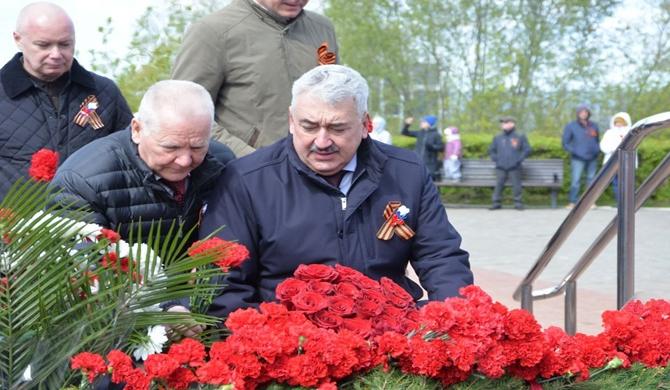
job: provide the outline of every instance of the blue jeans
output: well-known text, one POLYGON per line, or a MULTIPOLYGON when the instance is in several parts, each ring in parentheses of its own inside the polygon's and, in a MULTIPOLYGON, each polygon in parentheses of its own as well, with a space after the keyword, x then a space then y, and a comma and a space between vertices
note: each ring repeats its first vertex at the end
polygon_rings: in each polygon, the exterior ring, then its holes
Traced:
POLYGON ((583 172, 586 171, 586 186, 590 185, 594 178, 597 168, 597 159, 586 161, 573 158, 571 160, 571 182, 569 194, 569 199, 570 203, 576 203, 580 193, 581 177, 583 172))

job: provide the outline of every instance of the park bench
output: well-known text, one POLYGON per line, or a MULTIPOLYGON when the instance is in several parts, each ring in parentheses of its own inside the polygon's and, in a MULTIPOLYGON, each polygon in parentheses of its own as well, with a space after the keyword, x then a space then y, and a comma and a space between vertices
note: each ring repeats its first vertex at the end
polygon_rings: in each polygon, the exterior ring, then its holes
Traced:
MULTIPOLYGON (((542 187, 551 189, 551 207, 555 208, 557 204, 557 194, 563 183, 563 159, 526 159, 522 165, 522 187, 542 187)), ((454 181, 444 180, 435 182, 435 186, 460 187, 495 187, 496 182, 495 163, 487 159, 462 159, 462 164, 461 169, 462 177, 460 181, 454 181)), ((508 179, 506 186, 510 185, 508 179)))

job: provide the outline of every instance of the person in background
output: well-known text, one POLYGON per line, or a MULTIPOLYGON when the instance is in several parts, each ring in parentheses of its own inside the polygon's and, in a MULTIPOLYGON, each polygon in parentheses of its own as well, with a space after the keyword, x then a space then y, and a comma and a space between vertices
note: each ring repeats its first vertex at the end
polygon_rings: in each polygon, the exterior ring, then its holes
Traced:
POLYGON ((443 165, 444 179, 448 180, 457 181, 461 181, 461 170, 462 144, 459 129, 453 126, 451 126, 444 129, 444 133, 446 140, 443 156, 443 165))
POLYGON ((438 153, 443 151, 444 145, 441 134, 437 131, 437 117, 432 115, 428 115, 423 117, 420 123, 420 130, 414 131, 409 129, 414 119, 412 116, 405 119, 401 134, 407 136, 416 138, 415 151, 423 160, 433 180, 436 181, 440 179, 440 161, 438 158, 438 153))
MULTIPOLYGON (((619 112, 613 116, 610 122, 610 127, 604 133, 600 143, 600 149, 604 153, 603 162, 604 166, 614 153, 630 130, 632 122, 629 114, 625 112, 619 112)), ((618 199, 618 176, 614 176, 612 183, 615 199, 618 199)))
POLYGON ((172 78, 193 81, 202 85, 208 90, 215 105, 215 121, 214 138, 229 146, 237 156, 245 155, 260 147, 269 145, 282 138, 288 133, 286 111, 290 103, 290 85, 306 71, 320 64, 336 63, 338 50, 334 27, 326 17, 303 9, 309 0, 235 0, 219 11, 205 17, 192 25, 185 36, 172 71, 172 78))
POLYGON ((13 37, 19 52, 0 69, 0 200, 4 199, 11 185, 20 178, 27 178, 32 155, 41 149, 45 148, 58 152, 61 162, 89 142, 125 128, 130 122, 132 114, 118 87, 111 80, 84 69, 74 58, 75 44, 75 27, 70 17, 60 6, 46 2, 38 2, 27 5, 19 12, 13 37))
POLYGON ((581 179, 583 173, 586 172, 586 186, 590 185, 594 178, 597 168, 597 159, 600 152, 599 141, 599 129, 597 124, 590 120, 591 115, 591 111, 588 105, 584 104, 580 104, 576 110, 577 118, 565 126, 562 137, 562 147, 570 154, 571 160, 571 181, 569 195, 569 204, 565 207, 572 208, 577 201, 580 193, 581 179))
POLYGON ((491 210, 499 210, 502 206, 502 193, 504 188, 505 182, 509 179, 512 185, 514 205, 516 210, 523 210, 522 196, 521 175, 522 162, 527 158, 531 151, 530 146, 525 135, 516 131, 516 119, 510 116, 505 116, 500 119, 501 133, 495 136, 488 152, 496 167, 496 184, 493 193, 491 210))
POLYGON ((274 300, 276 286, 291 275, 300 264, 339 264, 353 268, 376 280, 387 276, 418 300, 424 294, 418 284, 406 277, 407 266, 411 264, 432 301, 458 295, 460 288, 473 282, 467 252, 461 248, 461 237, 449 222, 437 190, 421 160, 413 152, 369 140, 367 103, 369 91, 367 83, 357 71, 341 65, 324 65, 311 70, 294 82, 289 113, 289 135, 278 142, 229 163, 214 190, 199 233, 203 237, 225 225, 217 234, 220 238, 238 241, 249 249, 250 257, 239 269, 233 269, 222 284, 226 285, 213 301, 209 313, 221 317, 239 308, 274 300))
MULTIPOLYGON (((163 80, 151 86, 142 98, 138 111, 128 128, 93 142, 77 151, 59 167, 51 185, 60 190, 54 197, 54 204, 73 210, 84 208, 91 211, 89 221, 117 231, 125 241, 131 236, 141 243, 150 232, 151 223, 158 224, 157 233, 164 237, 175 223, 185 233, 197 226, 205 205, 205 198, 220 176, 226 161, 221 161, 216 157, 229 158, 233 156, 223 144, 210 149, 210 140, 214 109, 208 93, 202 86, 189 81, 163 80), (137 225, 141 226, 142 236, 137 236, 137 225)), ((187 239, 193 242, 197 237, 197 231, 187 239)))
POLYGON ((372 130, 369 135, 373 139, 388 145, 392 145, 392 140, 390 132, 386 128, 386 122, 383 118, 379 116, 375 116, 372 121, 372 130))

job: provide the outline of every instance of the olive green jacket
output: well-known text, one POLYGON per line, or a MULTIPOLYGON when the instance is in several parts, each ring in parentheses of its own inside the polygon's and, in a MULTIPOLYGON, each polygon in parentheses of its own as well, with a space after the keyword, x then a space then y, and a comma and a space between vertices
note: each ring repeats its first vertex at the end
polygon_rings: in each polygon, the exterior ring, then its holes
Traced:
POLYGON ((226 7, 194 23, 186 35, 174 66, 172 78, 193 81, 203 85, 210 93, 215 105, 216 125, 212 136, 230 147, 238 157, 249 153, 259 147, 268 145, 286 136, 288 129, 288 112, 293 82, 308 70, 318 65, 317 50, 323 42, 328 43, 328 50, 337 54, 337 46, 333 25, 329 20, 318 14, 304 10, 294 19, 288 20, 266 10, 251 0, 235 0, 226 7))

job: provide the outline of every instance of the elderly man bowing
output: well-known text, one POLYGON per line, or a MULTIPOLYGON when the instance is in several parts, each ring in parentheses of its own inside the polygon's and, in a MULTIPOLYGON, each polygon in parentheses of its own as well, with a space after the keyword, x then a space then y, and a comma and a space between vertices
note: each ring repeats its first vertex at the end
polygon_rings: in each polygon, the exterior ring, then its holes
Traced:
MULTIPOLYGON (((183 223, 184 232, 197 224, 204 203, 203 198, 207 190, 211 188, 223 169, 224 157, 217 159, 208 152, 213 116, 213 104, 207 91, 199 85, 188 81, 167 80, 159 82, 149 88, 140 103, 138 112, 132 120, 129 128, 93 142, 78 151, 66 160, 58 170, 52 184, 62 190, 57 196, 57 201, 74 208, 86 206, 92 211, 91 221, 113 229, 120 229, 121 236, 125 239, 129 236, 132 222, 141 221, 143 234, 148 234, 150 223, 160 220, 160 232, 166 234, 173 222, 183 223)), ((217 150, 228 150, 225 146, 218 144, 217 150)))
POLYGON ((375 279, 390 277, 418 300, 422 295, 421 287, 404 276, 408 263, 412 264, 431 301, 457 295, 460 287, 473 283, 467 253, 460 248, 461 237, 448 221, 437 191, 424 165, 414 153, 371 140, 368 136, 369 116, 367 112, 368 86, 359 73, 345 66, 325 65, 309 70, 294 83, 289 118, 290 135, 278 142, 239 159, 229 165, 215 188, 201 228, 202 236, 225 224, 219 234, 222 238, 237 240, 248 247, 251 257, 240 269, 231 271, 219 296, 212 303, 210 313, 221 317, 236 309, 274 299, 275 287, 301 264, 340 264, 354 268, 375 279))

